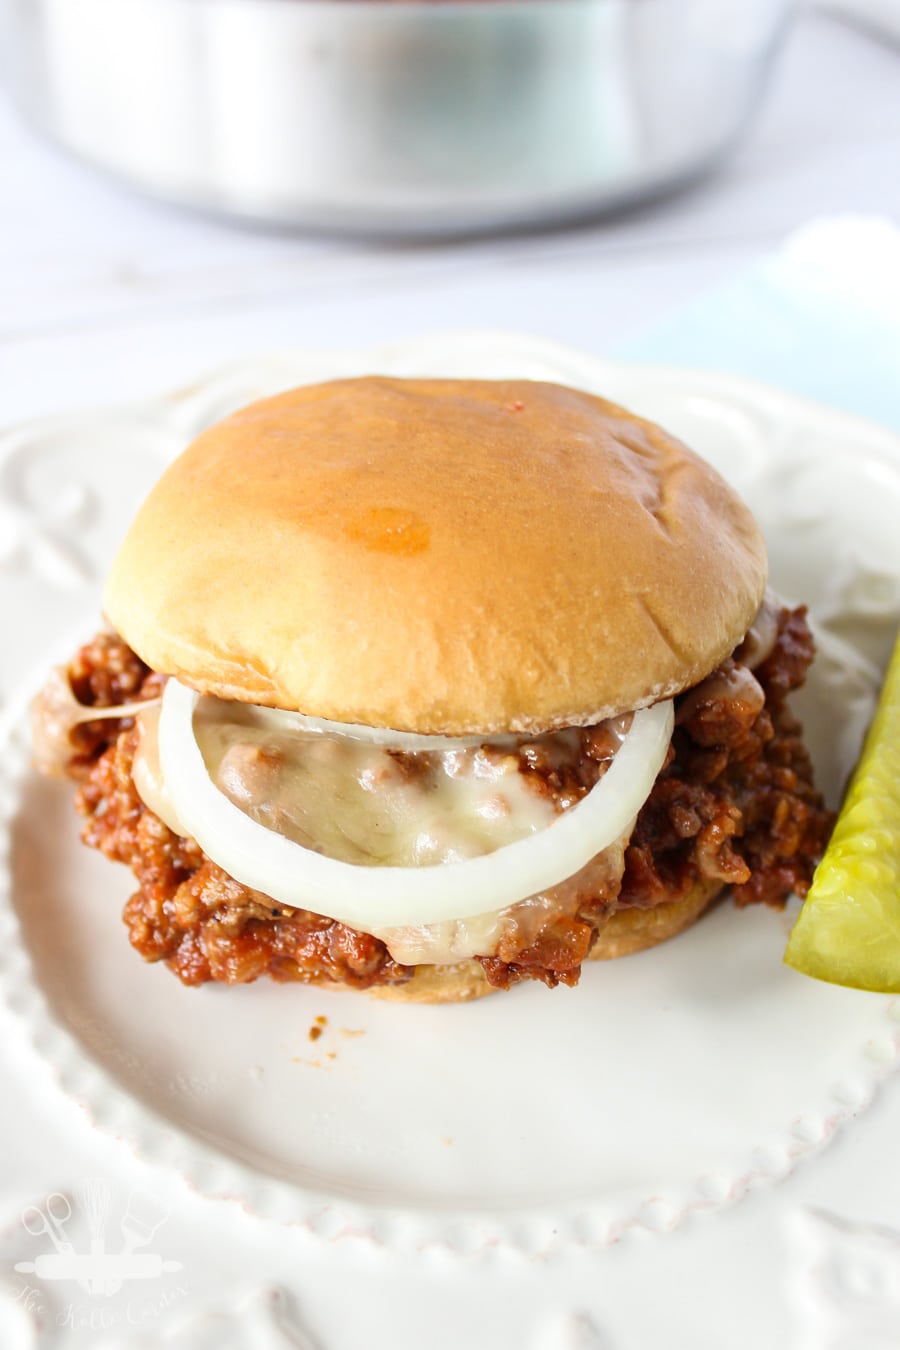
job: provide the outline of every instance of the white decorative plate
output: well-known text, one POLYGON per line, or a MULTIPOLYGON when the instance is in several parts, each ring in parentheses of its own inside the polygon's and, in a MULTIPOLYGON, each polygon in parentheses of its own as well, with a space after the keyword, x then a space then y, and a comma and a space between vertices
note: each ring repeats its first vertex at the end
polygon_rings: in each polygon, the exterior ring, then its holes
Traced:
MULTIPOLYGON (((329 1235, 367 1233, 384 1244, 411 1248, 438 1242, 467 1251, 502 1242, 536 1252, 564 1242, 608 1243, 632 1226, 672 1229, 688 1212, 728 1204, 756 1184, 781 1177, 862 1108, 899 1053, 900 1029, 889 1000, 809 982, 780 964, 791 915, 722 906, 682 938, 647 954, 589 968, 575 991, 527 987, 469 1006, 418 1009, 292 986, 184 989, 164 968, 143 965, 129 948, 119 917, 131 878, 79 845, 69 791, 28 771, 23 697, 8 703, 1 723, 0 825, 10 858, 0 864, 0 985, 65 1090, 82 1102, 98 1126, 132 1141, 146 1157, 176 1168, 203 1192, 236 1197, 254 1212, 329 1235), (314 1044, 307 1035, 317 1016, 328 1020, 314 1044)), ((900 612, 900 443, 867 424, 743 382, 694 372, 619 366, 508 335, 449 336, 345 356, 287 353, 237 367, 164 400, 27 427, 0 439, 0 592, 6 628, 22 638, 0 649, 0 692, 31 666, 26 695, 48 666, 94 629, 102 573, 131 512, 163 464, 200 428, 249 399, 303 381, 362 372, 541 377, 592 388, 662 422, 707 455, 750 500, 770 541, 774 585, 788 597, 808 599, 823 638, 823 657, 802 703, 823 785, 834 800, 853 758, 900 612)))

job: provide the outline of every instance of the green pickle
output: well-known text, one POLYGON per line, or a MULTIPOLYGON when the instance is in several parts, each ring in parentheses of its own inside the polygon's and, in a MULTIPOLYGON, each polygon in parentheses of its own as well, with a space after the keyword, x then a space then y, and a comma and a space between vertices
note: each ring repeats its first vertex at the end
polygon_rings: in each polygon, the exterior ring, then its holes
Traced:
POLYGON ((900 993, 900 643, 898 639, 875 714, 834 831, 793 930, 785 954, 786 963, 802 973, 837 984, 886 993, 900 993))

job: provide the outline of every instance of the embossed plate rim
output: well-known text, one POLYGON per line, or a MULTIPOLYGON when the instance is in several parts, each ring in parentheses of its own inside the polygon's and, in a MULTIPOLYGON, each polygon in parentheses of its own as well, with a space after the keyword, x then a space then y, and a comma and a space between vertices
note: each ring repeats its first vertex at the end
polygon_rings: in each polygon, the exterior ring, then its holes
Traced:
MULTIPOLYGON (((626 1213, 613 1213, 595 1200, 564 1211, 532 1210, 459 1213, 365 1205, 275 1179, 208 1147, 132 1098, 54 1018, 43 992, 32 979, 28 955, 18 943, 8 861, 9 821, 15 809, 17 782, 27 759, 20 698, 0 718, 0 743, 6 748, 0 768, 0 979, 5 1000, 27 1027, 33 1045, 65 1091, 86 1106, 96 1127, 126 1138, 147 1159, 172 1168, 206 1194, 237 1197, 253 1212, 278 1222, 299 1223, 324 1237, 362 1235, 391 1248, 410 1249, 436 1243, 464 1253, 500 1243, 527 1254, 567 1242, 596 1245, 618 1241, 631 1227, 663 1232, 676 1228, 690 1213, 716 1210, 739 1199, 755 1185, 775 1182, 826 1143, 836 1129, 860 1110, 900 1054, 896 1006, 889 1003, 872 1031, 889 1032, 892 1051, 878 1060, 861 1055, 848 1081, 832 1085, 817 1128, 797 1131, 786 1127, 778 1147, 757 1158, 749 1154, 734 1174, 711 1185, 700 1178, 676 1195, 646 1196, 626 1213)), ((543 375, 595 387, 609 381, 623 401, 642 387, 664 388, 682 399, 712 399, 783 423, 785 419, 863 444, 867 453, 900 471, 900 439, 849 414, 836 412, 740 378, 665 367, 624 366, 507 333, 454 334, 390 346, 366 353, 281 353, 234 365, 198 382, 189 391, 106 410, 45 419, 0 437, 0 452, 28 432, 57 433, 100 417, 119 424, 141 424, 186 436, 205 424, 210 408, 218 413, 292 379, 321 378, 375 369, 389 373, 434 373, 442 364, 480 366, 484 358, 502 353, 505 365, 543 367, 543 375)))

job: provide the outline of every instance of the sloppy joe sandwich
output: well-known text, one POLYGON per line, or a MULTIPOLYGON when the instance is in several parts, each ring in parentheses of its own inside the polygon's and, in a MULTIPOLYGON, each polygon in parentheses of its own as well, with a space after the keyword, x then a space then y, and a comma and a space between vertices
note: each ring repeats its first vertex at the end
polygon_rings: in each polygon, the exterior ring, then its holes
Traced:
POLYGON ((657 943, 691 924, 726 886, 738 903, 782 904, 791 891, 804 895, 830 828, 787 697, 802 681, 814 651, 803 608, 789 610, 768 591, 764 540, 747 507, 711 467, 658 427, 586 392, 530 381, 403 380, 371 377, 303 387, 245 408, 202 434, 164 474, 139 512, 113 565, 104 597, 108 626, 53 675, 34 705, 36 761, 77 780, 84 841, 131 868, 139 885, 123 912, 133 946, 149 961, 163 960, 185 983, 250 981, 262 975, 430 1001, 467 999, 526 980, 574 985, 586 959, 619 956, 657 943))

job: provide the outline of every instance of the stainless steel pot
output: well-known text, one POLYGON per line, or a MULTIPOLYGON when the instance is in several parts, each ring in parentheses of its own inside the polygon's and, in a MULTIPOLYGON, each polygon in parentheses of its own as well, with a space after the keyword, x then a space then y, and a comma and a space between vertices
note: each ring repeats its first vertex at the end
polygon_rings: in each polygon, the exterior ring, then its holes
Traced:
POLYGON ((8 80, 23 111, 74 152, 162 197, 247 218, 330 229, 409 234, 451 233, 576 218, 629 203, 687 181, 716 163, 747 125, 785 26, 790 0, 11 0, 2 0, 8 80))

